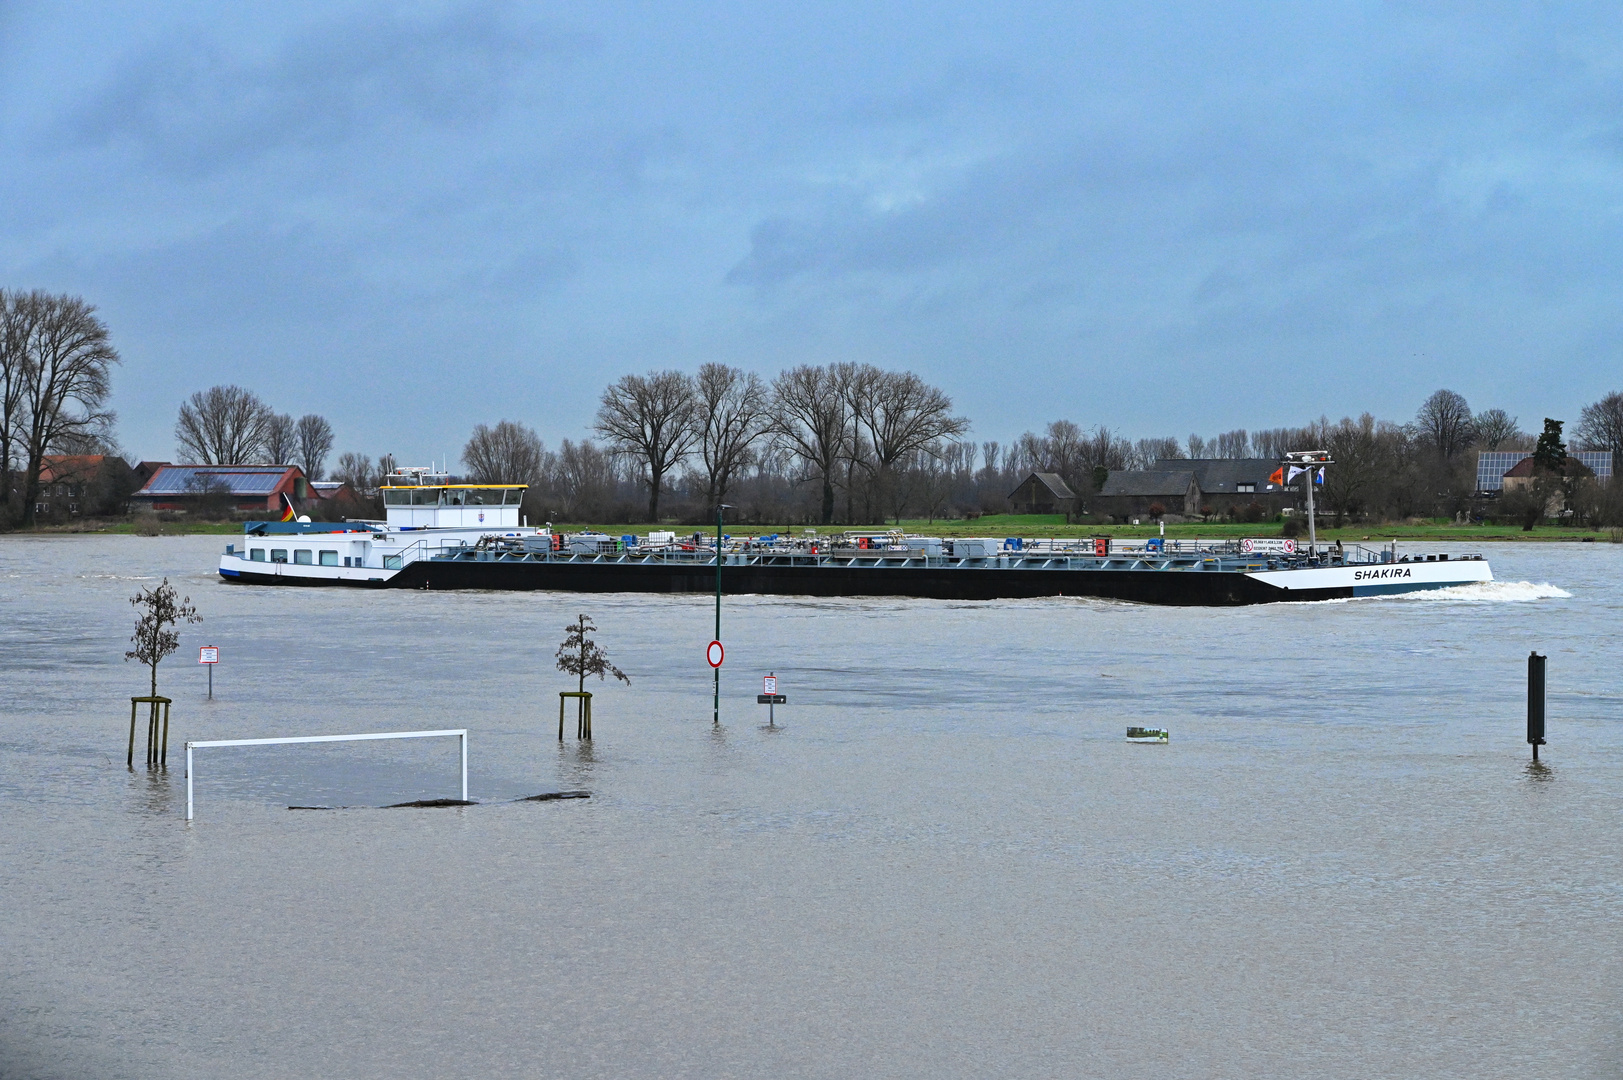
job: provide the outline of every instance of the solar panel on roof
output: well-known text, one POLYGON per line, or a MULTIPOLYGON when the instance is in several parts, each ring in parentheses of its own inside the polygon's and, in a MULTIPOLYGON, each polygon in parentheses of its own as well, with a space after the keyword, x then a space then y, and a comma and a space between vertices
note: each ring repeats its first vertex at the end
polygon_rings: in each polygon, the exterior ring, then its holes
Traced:
MULTIPOLYGON (((1531 451, 1481 451, 1478 456, 1477 479, 1477 491, 1498 491, 1503 489, 1503 476, 1521 462, 1533 456, 1531 451)), ((1609 480, 1613 473, 1612 454, 1608 451, 1579 451, 1570 455, 1587 467, 1600 479, 1609 480)))
POLYGON ((178 495, 191 494, 206 486, 223 486, 231 495, 250 496, 268 496, 276 490, 290 470, 284 467, 220 466, 164 466, 149 481, 147 485, 138 495, 178 495))

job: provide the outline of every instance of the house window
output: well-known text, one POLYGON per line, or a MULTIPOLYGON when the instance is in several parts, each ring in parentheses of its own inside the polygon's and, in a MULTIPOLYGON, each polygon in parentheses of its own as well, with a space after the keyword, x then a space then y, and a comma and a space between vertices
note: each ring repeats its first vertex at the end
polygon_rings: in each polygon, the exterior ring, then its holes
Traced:
POLYGON ((270 554, 270 561, 274 563, 287 563, 287 553, 286 549, 271 549, 270 554))
POLYGON ((296 549, 294 552, 294 560, 295 564, 309 565, 312 564, 312 551, 308 549, 296 549))
POLYGON ((250 561, 257 561, 262 562, 266 561, 266 554, 265 549, 254 548, 250 550, 250 561))
POLYGON ((336 550, 324 550, 319 553, 319 563, 323 566, 338 566, 338 554, 336 550))
POLYGON ((1237 484, 1236 491, 1242 493, 1254 493, 1257 489, 1255 482, 1242 482, 1237 484))

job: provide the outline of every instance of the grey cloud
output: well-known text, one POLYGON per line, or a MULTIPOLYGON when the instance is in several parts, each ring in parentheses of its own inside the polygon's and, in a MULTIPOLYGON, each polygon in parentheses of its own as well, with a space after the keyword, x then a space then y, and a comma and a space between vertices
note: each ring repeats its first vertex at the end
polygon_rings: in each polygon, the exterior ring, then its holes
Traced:
POLYGON ((326 147, 398 122, 454 129, 490 119, 507 105, 530 68, 564 62, 593 48, 589 38, 513 18, 504 7, 470 4, 435 20, 413 21, 381 13, 332 21, 291 37, 267 60, 249 61, 231 55, 200 35, 131 58, 98 94, 67 121, 69 142, 92 147, 127 146, 167 167, 186 172, 206 172, 260 156, 286 144, 326 147))

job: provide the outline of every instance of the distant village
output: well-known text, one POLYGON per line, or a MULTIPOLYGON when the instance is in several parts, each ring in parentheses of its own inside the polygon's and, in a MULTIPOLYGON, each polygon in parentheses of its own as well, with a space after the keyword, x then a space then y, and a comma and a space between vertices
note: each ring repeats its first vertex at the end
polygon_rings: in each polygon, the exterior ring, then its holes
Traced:
MULTIPOLYGON (((590 438, 548 444, 523 420, 501 419, 474 427, 452 472, 467 483, 528 484, 523 513, 530 522, 697 523, 713 521, 719 503, 734 524, 873 525, 1011 514, 1044 515, 1080 523, 1282 521, 1298 513, 1311 480, 1318 509, 1339 523, 1423 519, 1623 526, 1623 489, 1612 485, 1613 462, 1623 451, 1623 391, 1585 406, 1575 424, 1544 418, 1534 433, 1500 407, 1477 411, 1452 390, 1432 392, 1409 419, 1325 418, 1296 427, 1131 439, 1108 427, 1057 420, 1007 443, 972 440, 970 419, 956 413, 949 395, 913 373, 860 364, 802 365, 769 379, 728 365, 706 364, 696 372, 661 371, 625 376, 603 390, 590 438), (1335 464, 1308 476, 1286 477, 1282 455, 1304 449, 1328 450, 1335 464)), ((117 354, 93 309, 75 297, 0 291, 0 343, 5 411, 0 420, 7 528, 28 528, 127 516, 215 521, 298 514, 321 520, 382 517, 385 479, 402 462, 349 450, 333 456, 334 432, 324 416, 281 414, 251 390, 228 384, 197 391, 178 407, 173 460, 133 460, 119 450, 108 388, 117 354)))

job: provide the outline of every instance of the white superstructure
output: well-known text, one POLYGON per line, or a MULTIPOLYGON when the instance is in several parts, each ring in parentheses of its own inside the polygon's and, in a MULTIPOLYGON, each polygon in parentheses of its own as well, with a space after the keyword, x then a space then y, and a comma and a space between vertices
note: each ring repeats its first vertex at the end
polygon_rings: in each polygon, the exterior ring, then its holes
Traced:
POLYGON ((415 560, 475 546, 486 536, 514 540, 549 537, 547 530, 527 527, 521 513, 525 484, 492 485, 453 483, 450 475, 427 468, 403 468, 387 475, 381 487, 386 520, 325 523, 298 521, 249 523, 241 546, 231 544, 221 559, 219 571, 224 578, 242 580, 290 579, 316 584, 372 584, 385 582, 415 560))

